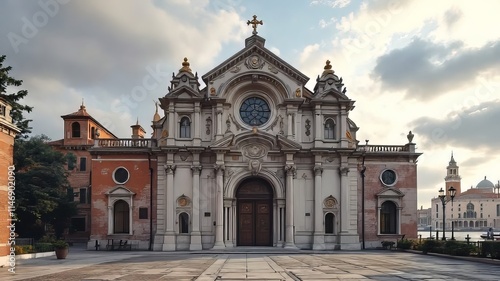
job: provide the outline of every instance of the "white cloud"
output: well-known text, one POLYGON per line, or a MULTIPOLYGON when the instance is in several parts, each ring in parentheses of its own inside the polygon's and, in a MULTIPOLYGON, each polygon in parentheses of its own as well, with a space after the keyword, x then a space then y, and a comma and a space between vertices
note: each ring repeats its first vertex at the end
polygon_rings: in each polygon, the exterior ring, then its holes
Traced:
POLYGON ((310 4, 313 5, 325 5, 334 8, 343 8, 347 6, 351 3, 351 0, 311 0, 310 4))

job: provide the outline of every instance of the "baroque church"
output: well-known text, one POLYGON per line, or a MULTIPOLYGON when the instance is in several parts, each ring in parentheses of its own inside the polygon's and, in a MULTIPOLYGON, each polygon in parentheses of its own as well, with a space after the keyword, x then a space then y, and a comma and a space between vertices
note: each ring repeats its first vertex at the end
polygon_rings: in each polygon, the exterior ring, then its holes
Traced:
POLYGON ((70 168, 72 187, 69 191, 79 203, 79 215, 72 221, 78 226, 67 236, 84 238, 90 250, 99 244, 101 251, 125 244, 132 249, 146 249, 158 251, 221 249, 243 246, 260 246, 323 250, 350 250, 379 247, 382 240, 417 237, 417 158, 422 154, 416 152, 411 131, 402 145, 374 145, 356 140, 358 126, 349 117, 355 102, 347 95, 343 79, 336 75, 329 61, 318 67, 318 76, 313 90, 305 87, 309 78, 265 47, 265 39, 257 35, 257 22, 254 16, 252 35, 244 41, 244 48, 203 75, 201 79, 206 86, 201 87, 200 79, 187 58, 172 79, 166 95, 159 98, 152 122, 153 135, 149 138, 141 124, 132 125, 132 138, 118 138, 91 116, 83 104, 77 112, 64 115, 64 138, 51 144, 59 150, 76 155, 75 165, 70 168))

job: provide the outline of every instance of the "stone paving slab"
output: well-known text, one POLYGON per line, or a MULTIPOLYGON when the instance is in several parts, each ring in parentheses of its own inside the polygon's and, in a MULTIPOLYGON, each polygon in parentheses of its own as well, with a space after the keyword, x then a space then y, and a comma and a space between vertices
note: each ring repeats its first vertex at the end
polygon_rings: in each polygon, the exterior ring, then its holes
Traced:
POLYGON ((216 253, 209 251, 194 254, 187 252, 180 253, 144 252, 109 252, 73 251, 67 260, 57 260, 53 257, 49 257, 24 261, 16 267, 16 274, 9 273, 6 268, 0 268, 0 280, 29 280, 33 281, 80 280, 90 281, 95 280, 129 280, 133 281, 150 280, 197 280, 201 281, 228 280, 271 280, 275 281, 352 280, 381 280, 385 281, 416 280, 500 280, 500 266, 464 260, 402 252, 380 251, 360 251, 350 252, 340 251, 325 253, 312 253, 293 251, 287 251, 267 253, 216 253))

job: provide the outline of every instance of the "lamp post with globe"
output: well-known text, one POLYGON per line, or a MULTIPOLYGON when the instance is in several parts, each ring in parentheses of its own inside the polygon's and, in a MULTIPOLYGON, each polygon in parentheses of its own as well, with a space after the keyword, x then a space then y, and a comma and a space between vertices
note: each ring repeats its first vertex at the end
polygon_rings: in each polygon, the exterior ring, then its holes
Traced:
MULTIPOLYGON (((446 204, 449 200, 446 199, 445 191, 444 191, 442 187, 439 191, 439 196, 438 196, 442 203, 443 209, 443 235, 442 240, 446 240, 446 233, 445 235, 446 227, 446 216, 445 212, 446 208, 446 204)), ((452 186, 448 189, 450 199, 451 199, 452 205, 453 207, 453 200, 456 194, 456 189, 452 186)), ((454 235, 454 228, 453 219, 452 222, 452 235, 451 240, 455 240, 454 235)))

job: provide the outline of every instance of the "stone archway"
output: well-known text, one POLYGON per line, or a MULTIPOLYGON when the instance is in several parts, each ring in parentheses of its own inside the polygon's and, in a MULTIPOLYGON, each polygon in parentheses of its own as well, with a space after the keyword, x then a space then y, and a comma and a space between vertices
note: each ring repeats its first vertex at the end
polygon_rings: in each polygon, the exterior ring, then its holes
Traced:
POLYGON ((236 192, 237 208, 237 246, 273 246, 273 190, 270 184, 266 181, 257 177, 253 177, 245 180, 240 184, 236 192))

